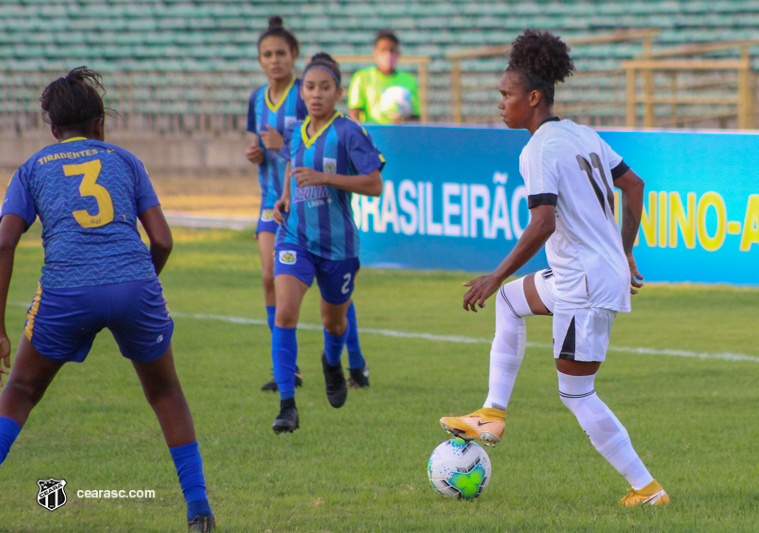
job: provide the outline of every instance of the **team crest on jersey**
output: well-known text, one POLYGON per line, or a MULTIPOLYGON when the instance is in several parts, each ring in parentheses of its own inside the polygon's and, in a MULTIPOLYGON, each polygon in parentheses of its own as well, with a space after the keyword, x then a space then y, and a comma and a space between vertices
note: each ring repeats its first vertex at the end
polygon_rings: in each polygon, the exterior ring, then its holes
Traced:
POLYGON ((297 260, 297 252, 293 250, 281 250, 279 253, 279 259, 280 263, 288 265, 296 264, 297 260))
POLYGON ((285 128, 286 128, 295 122, 296 122, 297 118, 294 116, 285 116, 284 120, 284 124, 285 128))
POLYGON ((331 173, 335 173, 337 168, 336 163, 336 159, 328 158, 324 158, 323 161, 323 166, 324 172, 331 173))
POLYGON ((273 209, 266 209, 262 211, 261 216, 261 220, 264 221, 269 221, 274 220, 273 209))
POLYGON ((38 504, 52 512, 62 506, 68 501, 63 487, 68 483, 64 480, 58 480, 50 478, 46 480, 38 480, 39 491, 37 497, 38 504))

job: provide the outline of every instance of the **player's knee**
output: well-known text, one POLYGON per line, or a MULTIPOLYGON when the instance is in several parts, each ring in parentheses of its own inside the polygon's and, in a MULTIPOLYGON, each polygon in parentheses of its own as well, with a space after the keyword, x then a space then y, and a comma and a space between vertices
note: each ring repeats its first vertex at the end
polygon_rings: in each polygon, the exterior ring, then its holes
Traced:
POLYGON ((524 278, 520 278, 504 285, 499 291, 496 296, 496 320, 498 324, 505 321, 516 322, 520 324, 525 324, 524 317, 533 315, 526 298, 524 291, 524 278))
POLYGON ((178 379, 159 379, 146 384, 143 388, 146 399, 150 405, 155 405, 167 400, 171 400, 183 396, 183 393, 180 385, 178 379))
POLYGON ((298 310, 287 305, 280 304, 278 303, 276 308, 275 319, 275 326, 282 328, 293 328, 297 327, 299 315, 298 310))
POLYGON ((348 324, 346 318, 338 319, 331 317, 325 316, 327 317, 322 317, 322 321, 324 329, 331 335, 336 336, 340 336, 347 330, 348 324))
POLYGON ((6 386, 7 393, 18 400, 28 402, 33 406, 37 404, 43 397, 47 388, 48 382, 42 382, 37 380, 20 378, 16 376, 12 376, 6 386))
POLYGON ((595 395, 594 382, 595 375, 581 376, 574 376, 557 372, 558 376, 558 386, 560 398, 562 402, 573 414, 577 415, 587 400, 595 395))
POLYGON ((274 280, 274 276, 273 272, 271 272, 264 270, 262 277, 265 290, 274 291, 275 289, 274 280))

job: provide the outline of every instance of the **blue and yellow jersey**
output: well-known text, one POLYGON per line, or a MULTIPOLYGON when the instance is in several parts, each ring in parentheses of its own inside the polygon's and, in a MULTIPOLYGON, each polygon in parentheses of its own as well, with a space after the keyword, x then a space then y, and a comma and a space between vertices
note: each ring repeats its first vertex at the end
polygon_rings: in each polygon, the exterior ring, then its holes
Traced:
POLYGON ((74 138, 61 143, 46 147, 31 158, 15 173, 8 187, 0 216, 14 214, 24 219, 29 228, 38 215, 43 227, 42 238, 45 251, 45 262, 40 283, 43 288, 69 288, 117 283, 155 278, 156 274, 147 248, 141 239, 137 227, 137 216, 159 203, 144 166, 134 155, 116 146, 104 142, 82 138, 74 138))
MULTIPOLYGON (((277 245, 298 244, 317 256, 330 260, 343 260, 359 256, 359 235, 353 219, 351 204, 352 193, 328 186, 315 186, 299 187, 294 177, 290 182, 290 211, 277 236, 277 245)), ((311 137, 306 133, 310 117, 289 127, 284 137, 285 145, 281 151, 282 157, 290 161, 292 168, 308 167, 317 171, 342 175, 366 175, 384 167, 385 159, 376 147, 366 130, 337 111, 328 123, 311 137)))
MULTIPOLYGON (((302 120, 307 116, 307 110, 301 95, 301 80, 293 78, 278 102, 274 104, 269 97, 269 85, 262 86, 253 92, 249 101, 247 130, 259 136, 259 146, 265 148, 260 138, 260 133, 266 130, 267 125, 276 130, 283 135, 287 127, 297 121, 302 120)), ((280 158, 275 151, 265 150, 264 160, 259 166, 259 180, 262 197, 261 209, 271 209, 281 195, 285 174, 286 161, 280 158)))

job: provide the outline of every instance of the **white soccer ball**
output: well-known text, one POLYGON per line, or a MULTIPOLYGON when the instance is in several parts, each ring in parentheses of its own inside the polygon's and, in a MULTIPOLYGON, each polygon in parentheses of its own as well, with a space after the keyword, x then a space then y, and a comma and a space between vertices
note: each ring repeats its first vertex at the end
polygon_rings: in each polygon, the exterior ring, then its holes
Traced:
POLYGON ((396 86, 391 86, 384 90, 381 96, 379 105, 381 114, 390 120, 397 121, 411 117, 413 113, 412 97, 410 91, 404 87, 396 86))
POLYGON ((440 495, 451 498, 471 500, 481 495, 489 483, 492 471, 490 459, 484 449, 478 444, 458 438, 454 438, 443 443, 436 447, 429 460, 427 470, 432 487, 440 495))

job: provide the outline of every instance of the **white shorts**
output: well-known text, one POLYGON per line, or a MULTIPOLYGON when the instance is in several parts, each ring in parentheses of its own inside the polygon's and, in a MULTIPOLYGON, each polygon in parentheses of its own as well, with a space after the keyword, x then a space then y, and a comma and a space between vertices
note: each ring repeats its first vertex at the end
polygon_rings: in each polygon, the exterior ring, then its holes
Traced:
POLYGON ((543 303, 550 313, 554 311, 556 302, 555 283, 554 275, 551 269, 546 269, 535 272, 534 277, 535 286, 539 296, 543 303))
POLYGON ((554 310, 553 321, 553 349, 555 358, 587 362, 604 362, 608 348, 612 326, 618 312, 600 308, 579 308, 577 309, 562 309, 554 310))

